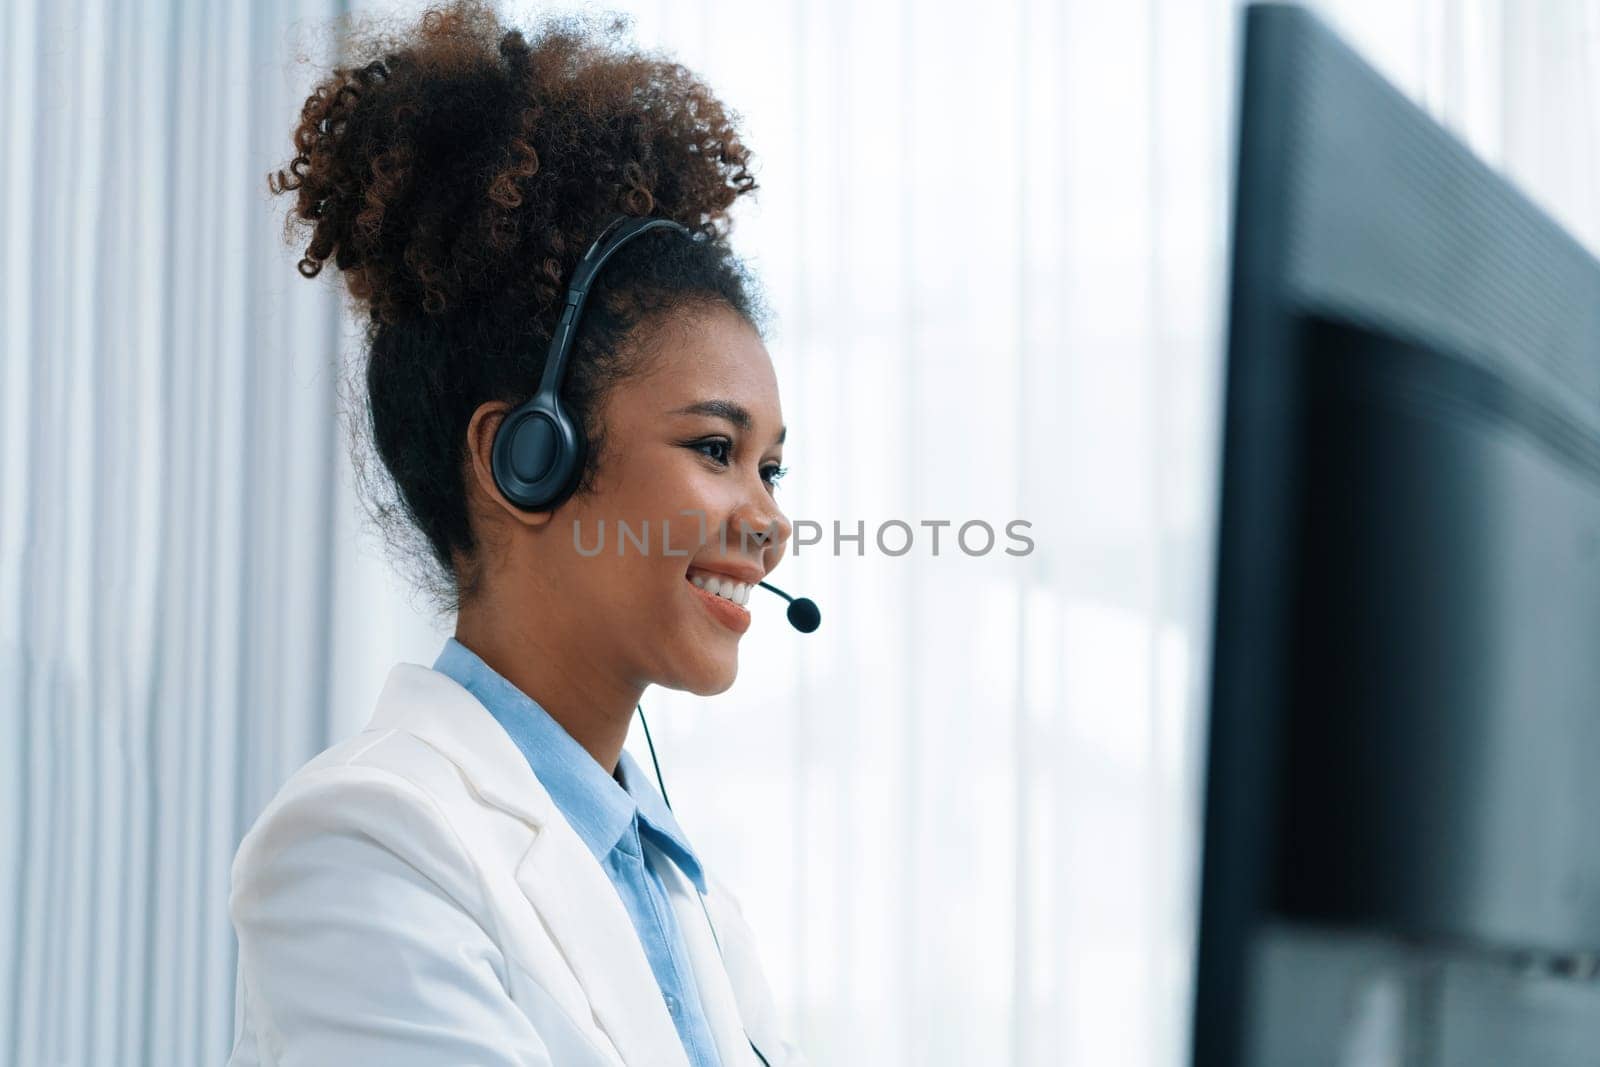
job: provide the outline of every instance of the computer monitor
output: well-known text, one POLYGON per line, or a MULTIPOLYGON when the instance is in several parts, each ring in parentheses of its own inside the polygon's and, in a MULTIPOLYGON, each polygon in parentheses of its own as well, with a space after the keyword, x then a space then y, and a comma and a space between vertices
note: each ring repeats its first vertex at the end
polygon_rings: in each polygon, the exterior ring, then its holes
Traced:
POLYGON ((1313 15, 1290 5, 1258 5, 1247 10, 1238 138, 1192 1064, 1196 1067, 1448 1064, 1452 1067, 1597 1064, 1600 1060, 1600 556, 1600 263, 1509 183, 1397 91, 1313 15))

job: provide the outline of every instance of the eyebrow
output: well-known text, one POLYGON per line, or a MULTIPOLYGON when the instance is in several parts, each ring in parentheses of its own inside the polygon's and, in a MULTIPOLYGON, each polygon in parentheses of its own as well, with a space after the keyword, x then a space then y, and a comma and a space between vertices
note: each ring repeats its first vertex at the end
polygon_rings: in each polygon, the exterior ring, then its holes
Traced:
MULTIPOLYGON (((690 414, 720 418, 732 424, 741 431, 749 431, 753 422, 749 411, 734 401, 722 399, 714 399, 697 402, 675 410, 670 414, 690 414)), ((787 426, 781 428, 774 443, 781 444, 786 440, 787 426)))

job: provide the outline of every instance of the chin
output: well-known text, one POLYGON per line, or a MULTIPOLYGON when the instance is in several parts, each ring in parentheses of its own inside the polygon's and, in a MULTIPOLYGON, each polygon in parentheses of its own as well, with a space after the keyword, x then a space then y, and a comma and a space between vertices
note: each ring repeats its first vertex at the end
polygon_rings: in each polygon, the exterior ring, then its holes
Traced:
POLYGON ((710 618, 699 605, 691 605, 689 617, 680 622, 664 625, 658 632, 662 641, 659 647, 665 654, 665 662, 658 663, 662 671, 658 684, 700 696, 713 696, 725 692, 733 685, 737 677, 740 636, 710 618))
POLYGON ((737 654, 732 654, 725 660, 715 660, 694 662, 687 671, 681 669, 677 672, 678 676, 669 687, 692 693, 698 696, 714 696, 724 692, 732 686, 737 676, 737 654))
POLYGON ((698 696, 713 696, 723 693, 731 687, 736 679, 737 669, 735 665, 727 670, 711 675, 702 675, 694 684, 687 687, 689 691, 698 696))

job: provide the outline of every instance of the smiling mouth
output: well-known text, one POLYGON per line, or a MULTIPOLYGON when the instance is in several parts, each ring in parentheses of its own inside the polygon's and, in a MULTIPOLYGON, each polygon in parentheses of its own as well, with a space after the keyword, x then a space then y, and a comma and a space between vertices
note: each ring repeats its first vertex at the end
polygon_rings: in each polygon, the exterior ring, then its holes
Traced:
POLYGON ((713 576, 686 575, 685 579, 694 595, 715 619, 735 632, 741 634, 747 630, 752 620, 751 614, 742 603, 721 593, 712 591, 713 583, 717 589, 726 588, 727 592, 735 596, 740 595, 739 586, 744 585, 742 595, 747 600, 752 587, 745 583, 738 583, 730 579, 713 576))

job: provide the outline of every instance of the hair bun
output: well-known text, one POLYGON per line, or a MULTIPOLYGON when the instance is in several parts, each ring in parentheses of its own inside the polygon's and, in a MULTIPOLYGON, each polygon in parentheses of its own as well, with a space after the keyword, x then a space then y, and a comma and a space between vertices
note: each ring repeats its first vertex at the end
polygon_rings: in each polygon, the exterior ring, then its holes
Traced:
POLYGON ((334 68, 307 97, 294 133, 294 158, 268 178, 273 193, 296 192, 287 227, 311 230, 298 269, 314 278, 330 258, 343 271, 347 287, 375 320, 392 322, 495 301, 535 313, 558 304, 567 274, 605 220, 618 212, 662 215, 720 239, 732 228, 727 212, 738 196, 757 189, 733 114, 683 65, 627 46, 628 17, 574 13, 546 15, 532 35, 504 27, 493 8, 476 0, 459 0, 428 10, 400 36, 360 31, 344 44, 350 63, 334 68))

